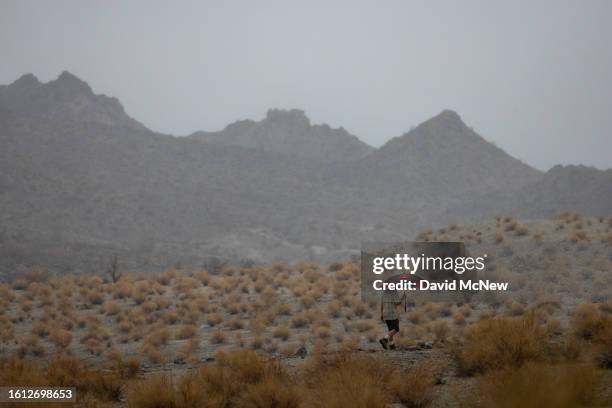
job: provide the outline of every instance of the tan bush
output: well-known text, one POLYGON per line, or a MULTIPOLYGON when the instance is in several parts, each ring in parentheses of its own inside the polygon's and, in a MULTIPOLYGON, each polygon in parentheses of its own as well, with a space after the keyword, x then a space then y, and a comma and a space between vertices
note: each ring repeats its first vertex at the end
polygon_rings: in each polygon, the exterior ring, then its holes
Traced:
POLYGON ((292 308, 291 304, 287 303, 277 304, 276 311, 277 315, 282 316, 290 316, 292 313, 292 308))
POLYGON ((197 333, 198 329, 195 325, 181 325, 177 330, 175 338, 181 340, 193 338, 197 333))
POLYGON ((196 362, 199 360, 195 354, 199 347, 199 340, 195 338, 191 338, 182 345, 177 351, 176 355, 177 359, 188 362, 196 362))
POLYGON ((495 318, 483 320, 466 328, 463 345, 456 355, 460 372, 468 375, 493 369, 508 367, 518 367, 526 362, 539 359, 543 356, 547 343, 546 330, 536 323, 535 319, 532 315, 519 318, 495 318))
POLYGON ((153 330, 145 339, 145 343, 148 343, 157 347, 157 346, 166 345, 170 339, 171 335, 170 330, 164 327, 162 327, 153 330))
POLYGON ((288 340, 290 336, 290 329, 286 326, 282 325, 284 326, 277 326, 273 331, 273 336, 276 338, 282 339, 284 341, 288 340))
POLYGON ((260 335, 255 335, 251 341, 250 346, 251 348, 257 350, 261 349, 264 343, 264 338, 260 335))
POLYGON ((102 293, 98 290, 90 290, 87 295, 87 299, 90 304, 95 305, 101 305, 104 301, 104 297, 102 293))
POLYGON ((16 359, 0 360, 0 384, 19 386, 57 387, 69 384, 76 387, 79 401, 93 401, 86 406, 103 406, 100 402, 114 401, 118 403, 121 392, 121 383, 119 375, 115 372, 84 368, 83 364, 73 357, 59 356, 48 362, 36 361, 25 361, 16 359))
POLYGON ((52 329, 49 336, 50 341, 54 343, 59 349, 64 349, 68 347, 72 341, 72 335, 70 331, 62 329, 52 329))
POLYGON ((221 330, 221 328, 217 328, 212 334, 210 339, 212 344, 223 344, 227 342, 227 337, 224 331, 221 330))
POLYGON ((233 317, 228 324, 229 328, 232 330, 239 330, 244 328, 245 326, 245 324, 243 320, 237 317, 233 317))
POLYGON ((314 332, 315 336, 321 339, 326 339, 330 338, 331 334, 331 332, 329 328, 327 327, 317 327, 314 332))
POLYGON ((612 317, 603 313, 593 304, 584 304, 579 306, 573 311, 571 319, 571 327, 572 331, 577 337, 588 340, 596 340, 604 331, 606 327, 612 325, 612 317))
POLYGON ((436 342, 443 342, 447 340, 450 334, 450 327, 446 321, 438 321, 431 324, 431 331, 433 334, 436 342))
POLYGON ((117 327, 119 332, 125 334, 130 333, 134 326, 130 321, 121 321, 123 322, 119 323, 117 327))
POLYGON ((213 327, 219 324, 223 321, 223 319, 221 315, 217 313, 209 313, 206 318, 206 322, 212 327, 213 327))
POLYGON ((171 325, 173 325, 179 322, 180 320, 178 313, 175 311, 167 311, 163 316, 163 320, 166 324, 171 325))
POLYGON ((121 310, 121 306, 116 302, 112 301, 108 301, 104 303, 103 308, 104 313, 105 313, 110 316, 114 316, 118 314, 121 310))
POLYGON ((478 406, 506 408, 517 407, 558 407, 597 406, 601 403, 606 405, 610 402, 598 401, 597 392, 601 376, 592 366, 575 364, 555 365, 547 365, 539 363, 530 363, 518 369, 507 369, 487 375, 479 380, 478 406))
POLYGON ((295 314, 291 319, 291 326, 295 328, 299 328, 306 327, 309 323, 309 321, 304 314, 295 314))
POLYGON ((151 363, 156 364, 163 364, 167 362, 167 358, 159 349, 157 345, 147 342, 145 342, 142 346, 141 350, 141 354, 145 356, 151 363))
POLYGON ((498 244, 502 243, 504 240, 504 235, 501 233, 496 233, 494 239, 495 243, 498 244))
POLYGON ((309 366, 305 367, 303 374, 304 379, 309 385, 305 396, 306 406, 323 407, 345 407, 350 400, 350 407, 387 407, 393 402, 393 395, 382 385, 390 383, 393 372, 385 362, 377 358, 349 353, 339 353, 332 355, 317 355, 309 362, 309 366))
POLYGON ((32 326, 32 333, 40 337, 40 338, 44 338, 48 336, 50 332, 50 327, 48 324, 42 323, 37 323, 32 326))
POLYGON ((22 357, 29 355, 37 357, 41 356, 45 354, 45 350, 44 346, 40 344, 39 337, 31 335, 27 336, 22 336, 17 339, 17 351, 18 355, 22 357))
POLYGON ((301 298, 301 303, 303 307, 303 309, 307 310, 314 306, 315 302, 315 299, 310 295, 306 295, 301 298))
POLYGON ((401 371, 394 374, 390 383, 390 387, 391 391, 401 403, 408 407, 426 407, 431 402, 436 381, 435 377, 430 367, 424 362, 405 371, 401 371))
POLYGON ((158 408, 162 407, 173 408, 178 408, 178 396, 171 377, 164 374, 159 374, 150 376, 142 380, 133 383, 128 387, 126 392, 127 398, 127 403, 130 408, 158 408))

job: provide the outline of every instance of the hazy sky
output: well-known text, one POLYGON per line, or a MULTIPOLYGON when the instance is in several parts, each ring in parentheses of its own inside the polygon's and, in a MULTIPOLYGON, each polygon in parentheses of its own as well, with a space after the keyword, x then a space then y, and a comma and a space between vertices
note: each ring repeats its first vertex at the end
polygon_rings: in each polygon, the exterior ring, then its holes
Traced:
POLYGON ((261 119, 269 107, 304 109, 313 122, 344 127, 375 147, 446 108, 456 110, 467 124, 511 154, 543 170, 557 163, 594 165, 605 169, 612 165, 612 1, 396 1, 240 1, 191 2, 45 1, 0 0, 0 83, 9 83, 29 71, 45 82, 67 69, 88 82, 96 92, 118 97, 130 115, 154 130, 180 135, 199 130, 216 130, 240 118, 261 119))

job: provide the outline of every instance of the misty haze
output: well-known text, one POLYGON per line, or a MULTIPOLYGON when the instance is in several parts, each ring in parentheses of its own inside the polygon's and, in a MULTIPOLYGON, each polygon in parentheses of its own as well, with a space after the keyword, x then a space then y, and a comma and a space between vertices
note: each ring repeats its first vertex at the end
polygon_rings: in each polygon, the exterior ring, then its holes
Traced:
MULTIPOLYGON (((610 406, 612 402, 612 54, 609 1, 414 3, 311 2, 292 5, 280 1, 248 2, 40 2, 0 0, 0 273, 0 403, 22 404, 19 389, 50 387, 73 389, 75 406, 184 407, 303 407, 610 406), (378 277, 363 265, 379 251, 391 254, 407 242, 416 242, 423 258, 448 242, 458 249, 449 259, 475 257, 483 262, 481 270, 465 276, 467 291, 439 298, 381 291, 362 298, 360 291, 378 277), (376 250, 365 251, 369 243, 386 243, 376 250)), ((434 273, 430 287, 447 288, 456 275, 434 273)))

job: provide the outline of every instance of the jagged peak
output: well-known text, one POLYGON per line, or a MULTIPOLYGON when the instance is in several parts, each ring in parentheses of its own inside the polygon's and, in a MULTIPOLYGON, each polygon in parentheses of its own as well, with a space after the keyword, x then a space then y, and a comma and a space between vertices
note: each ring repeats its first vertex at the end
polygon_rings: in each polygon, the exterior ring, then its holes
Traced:
POLYGON ((292 123, 301 125, 310 126, 310 119, 308 118, 303 110, 297 109, 283 110, 285 109, 268 109, 266 116, 266 120, 275 122, 279 122, 292 123))
POLYGON ((546 172, 548 174, 573 174, 584 173, 582 174, 591 173, 607 172, 612 173, 612 169, 600 169, 596 167, 580 164, 568 164, 564 165, 560 164, 555 165, 546 172))
POLYGON ((446 109, 442 111, 436 116, 443 118, 446 118, 456 120, 461 120, 461 118, 459 114, 456 111, 448 109, 446 109))
POLYGON ((445 109, 425 122, 423 124, 432 123, 443 123, 448 126, 459 127, 466 127, 466 126, 461 117, 455 110, 445 109))
POLYGON ((46 84, 47 85, 60 87, 67 88, 84 91, 90 93, 94 93, 88 83, 82 80, 75 75, 65 70, 59 75, 57 79, 46 84))
POLYGON ((437 133, 436 129, 442 127, 448 129, 462 130, 467 128, 467 126, 463 121, 460 115, 455 111, 449 109, 445 109, 438 114, 426 120, 402 135, 402 136, 392 138, 387 144, 390 142, 393 144, 403 140, 411 140, 415 137, 428 137, 432 132, 437 133))
POLYGON ((115 125, 127 126, 140 129, 146 129, 143 125, 128 116, 118 99, 101 94, 95 94, 89 84, 68 71, 63 71, 56 79, 42 84, 33 74, 25 74, 10 85, 0 87, 0 107, 16 112, 25 112, 29 115, 66 120, 66 119, 115 125))
POLYGON ((36 86, 41 84, 37 77, 33 74, 32 73, 28 73, 23 75, 11 84, 12 86, 19 87, 25 87, 36 86))

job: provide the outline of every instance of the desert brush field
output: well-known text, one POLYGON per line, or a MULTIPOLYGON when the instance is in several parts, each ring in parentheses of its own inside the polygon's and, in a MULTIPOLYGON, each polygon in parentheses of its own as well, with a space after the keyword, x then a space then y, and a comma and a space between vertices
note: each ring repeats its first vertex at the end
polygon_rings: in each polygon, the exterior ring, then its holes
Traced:
POLYGON ((486 224, 450 225, 442 229, 420 231, 417 241, 464 241, 469 251, 487 251, 487 279, 510 282, 510 292, 487 294, 485 299, 463 302, 416 302, 402 315, 396 350, 383 350, 377 340, 387 331, 380 319, 378 303, 361 301, 359 260, 323 264, 309 263, 227 266, 215 274, 202 270, 170 269, 160 273, 91 274, 87 273, 53 276, 36 269, 0 285, 0 385, 31 386, 75 386, 79 406, 90 407, 424 407, 428 406, 539 407, 612 406, 612 218, 591 218, 564 212, 556 220, 532 221, 500 216, 486 224))

